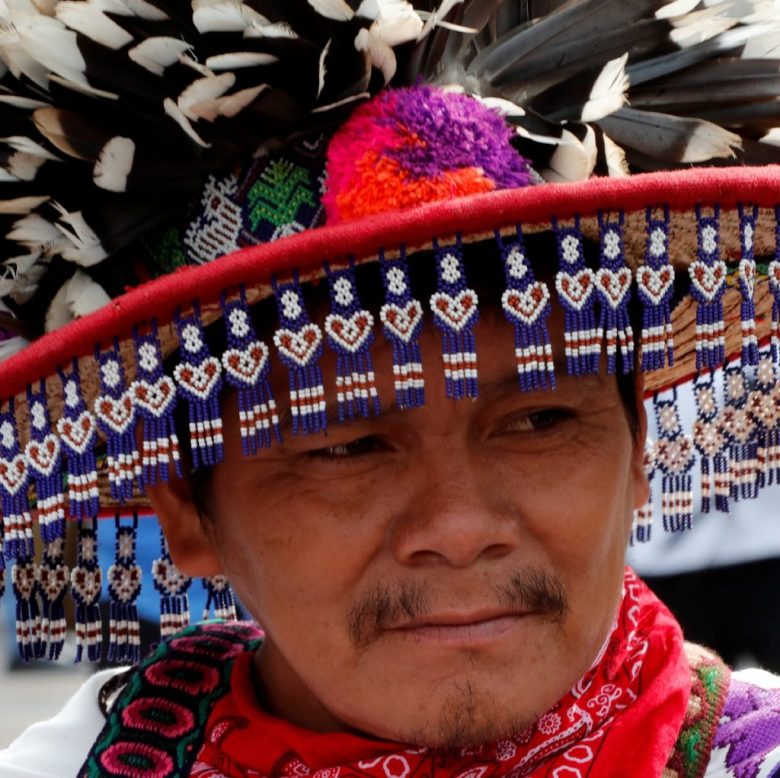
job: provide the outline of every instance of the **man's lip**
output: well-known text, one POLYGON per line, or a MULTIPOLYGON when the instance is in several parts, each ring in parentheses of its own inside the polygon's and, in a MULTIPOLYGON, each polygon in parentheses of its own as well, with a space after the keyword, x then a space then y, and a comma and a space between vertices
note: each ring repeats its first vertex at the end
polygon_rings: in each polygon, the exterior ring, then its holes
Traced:
POLYGON ((533 613, 528 611, 492 611, 494 612, 462 613, 453 613, 428 615, 416 621, 404 623, 390 628, 388 632, 409 637, 418 641, 428 641, 446 644, 469 644, 486 643, 500 638, 512 630, 526 617, 533 613))

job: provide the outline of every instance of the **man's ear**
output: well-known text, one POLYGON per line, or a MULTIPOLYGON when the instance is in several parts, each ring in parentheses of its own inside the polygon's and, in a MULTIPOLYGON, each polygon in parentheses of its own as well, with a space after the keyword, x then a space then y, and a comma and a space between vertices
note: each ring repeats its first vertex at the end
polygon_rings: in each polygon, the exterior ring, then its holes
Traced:
POLYGON ((192 497, 190 482, 169 472, 169 481, 146 486, 146 492, 159 520, 167 541, 171 557, 178 568, 187 575, 194 577, 204 577, 220 574, 222 569, 192 497))
POLYGON ((633 442, 632 457, 632 473, 634 481, 635 501, 635 509, 641 508, 649 498, 649 484, 644 465, 644 457, 648 423, 644 402, 644 376, 638 370, 635 374, 635 389, 634 398, 637 422, 637 427, 633 442))

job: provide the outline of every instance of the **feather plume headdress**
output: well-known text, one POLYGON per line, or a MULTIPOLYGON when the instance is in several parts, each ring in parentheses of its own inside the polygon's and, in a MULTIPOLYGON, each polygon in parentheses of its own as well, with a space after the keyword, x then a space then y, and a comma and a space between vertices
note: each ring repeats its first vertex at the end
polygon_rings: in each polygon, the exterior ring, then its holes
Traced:
MULTIPOLYGON (((554 298, 566 311, 567 369, 578 374, 596 369, 603 349, 610 372, 634 368, 634 336, 628 308, 632 294, 642 311, 641 363, 649 388, 659 391, 696 374, 702 402, 693 437, 683 433, 672 401, 660 400, 658 440, 648 448, 648 471, 662 479, 664 525, 675 531, 691 524, 691 473, 697 456, 715 508, 780 476, 780 406, 775 381, 780 322, 780 141, 780 13, 772 0, 569 0, 545 15, 534 15, 532 3, 494 0, 249 0, 0 0, 0 413, 0 465, 4 558, 14 561, 21 654, 58 653, 62 637, 61 543, 67 518, 79 520, 80 553, 70 585, 78 610, 80 650, 95 658, 98 582, 92 521, 99 513, 144 507, 143 486, 182 468, 174 406, 187 407, 188 444, 195 467, 217 464, 222 454, 220 391, 227 385, 239 393, 243 450, 274 444, 280 420, 267 376, 273 359, 289 371, 294 433, 322 430, 326 389, 317 361, 326 346, 337 353, 339 417, 371 414, 379 405, 369 350, 380 330, 394 349, 396 403, 406 408, 424 403, 424 378, 417 339, 425 314, 410 285, 407 263, 419 249, 434 260, 437 286, 429 301, 430 319, 441 330, 447 393, 456 398, 479 392, 473 334, 478 298, 464 280, 463 245, 490 237, 507 278, 501 304, 516 335, 518 379, 523 390, 555 387, 546 317, 554 298), (553 285, 535 279, 525 258, 522 235, 550 231, 561 263, 553 285), (718 408, 705 392, 706 375, 736 354, 747 389, 718 408), (374 313, 360 306, 356 266, 378 260, 386 303, 374 313), (332 309, 322 325, 308 318, 301 284, 326 277, 332 309), (250 305, 272 296, 280 324, 267 344, 255 334, 250 305), (225 347, 213 354, 205 327, 223 319, 225 347), (46 552, 42 562, 33 559, 32 499, 46 552), (27 585, 37 565, 54 582, 49 589, 27 585), (599 247, 596 268, 586 254, 585 240, 599 247), (681 277, 691 292, 675 309, 681 277)), ((169 632, 186 621, 186 589, 164 547, 154 574, 169 632)), ((137 578, 131 528, 120 526, 114 575, 121 581, 137 578)), ((113 624, 132 622, 136 588, 109 584, 113 624)), ((135 657, 136 636, 112 632, 111 652, 118 661, 135 657)), ((229 611, 226 581, 207 582, 215 611, 229 611)), ((649 536, 648 511, 637 516, 636 540, 649 536)))

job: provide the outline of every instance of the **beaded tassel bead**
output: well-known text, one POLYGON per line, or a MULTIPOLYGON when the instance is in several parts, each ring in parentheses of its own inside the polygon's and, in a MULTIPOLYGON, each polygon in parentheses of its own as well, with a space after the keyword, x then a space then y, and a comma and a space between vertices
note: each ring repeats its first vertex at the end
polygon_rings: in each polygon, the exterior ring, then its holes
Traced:
POLYGON ((709 513, 714 508, 719 511, 728 512, 731 487, 731 474, 728 456, 727 440, 722 427, 722 421, 716 399, 712 372, 698 375, 694 384, 694 393, 696 408, 696 418, 693 428, 693 441, 700 458, 701 486, 702 499, 701 513, 709 513))
POLYGON ((643 467, 648 480, 648 499, 644 505, 634 511, 632 530, 630 541, 631 545, 648 542, 651 538, 653 519, 653 482, 656 470, 655 445, 653 441, 648 438, 645 443, 645 447, 643 459, 643 467))
POLYGON ((692 440, 683 433, 676 401, 676 390, 672 390, 672 398, 663 400, 656 396, 654 401, 658 432, 655 450, 657 466, 662 475, 662 514, 664 530, 674 532, 690 529, 692 525, 693 504, 692 483, 692 468, 695 462, 695 455, 692 440))
POLYGON ((751 206, 749 210, 741 203, 739 207, 740 229, 740 240, 742 255, 739 265, 739 287, 741 295, 741 304, 740 308, 742 339, 742 353, 741 360, 743 365, 756 365, 759 358, 758 342, 756 332, 754 292, 756 272, 756 265, 754 255, 754 235, 759 212, 757 206, 751 206))
POLYGON ((179 394, 187 400, 189 415, 189 439, 193 467, 214 466, 223 459, 223 427, 219 399, 222 382, 222 362, 210 354, 201 322, 199 304, 194 302, 192 315, 184 316, 177 312, 175 323, 180 343, 179 362, 174 369, 174 377, 179 389, 179 394))
POLYGON ((38 588, 41 600, 40 642, 42 656, 46 655, 51 661, 59 658, 64 644, 67 628, 64 609, 64 601, 70 578, 70 571, 64 560, 64 538, 58 538, 45 547, 42 560, 38 570, 38 588))
POLYGON ((736 500, 743 498, 753 498, 757 496, 760 486, 761 469, 758 457, 758 438, 756 434, 757 429, 748 407, 749 392, 746 377, 741 364, 730 364, 724 370, 724 391, 726 400, 723 412, 723 428, 730 444, 729 449, 731 468, 731 497, 736 500))
POLYGON ((152 322, 149 332, 142 334, 137 328, 132 336, 135 344, 137 377, 132 383, 130 389, 133 402, 144 421, 141 452, 142 462, 142 478, 144 484, 154 484, 160 481, 166 482, 169 476, 168 469, 172 462, 178 476, 182 477, 178 438, 176 434, 174 416, 177 393, 174 381, 164 373, 156 322, 152 322))
POLYGON ((579 217, 573 227, 561 227, 556 219, 552 221, 556 237, 560 269, 556 276, 556 288, 559 300, 564 309, 564 331, 567 372, 573 376, 598 372, 601 342, 595 319, 595 277, 593 271, 586 266, 579 217))
POLYGON ((77 556, 77 564, 71 571, 71 594, 76 606, 75 620, 76 642, 76 662, 83 661, 85 649, 88 661, 97 662, 101 657, 102 623, 99 603, 102 590, 102 573, 98 562, 96 529, 94 520, 83 520, 79 522, 77 556))
POLYGON ((168 637, 189 625, 190 618, 188 592, 192 579, 182 573, 171 559, 165 538, 161 531, 161 557, 153 561, 152 572, 155 589, 160 593, 160 632, 162 638, 168 637))
POLYGON ((757 427, 758 449, 758 458, 760 473, 760 486, 770 485, 780 481, 780 420, 780 393, 778 389, 776 369, 771 354, 771 350, 767 349, 760 354, 756 372, 756 384, 748 399, 748 409, 752 420, 757 427))
POLYGON ((430 297, 430 306, 436 325, 442 333, 442 350, 444 367, 446 396, 450 398, 476 397, 478 393, 477 358, 473 329, 478 319, 478 297, 475 291, 467 287, 461 240, 459 236, 453 246, 441 246, 434 240, 437 278, 437 291, 430 297))
POLYGON ((69 510, 71 516, 78 519, 97 516, 99 509, 99 495, 95 445, 97 437, 97 424, 95 416, 86 407, 81 392, 78 367, 78 362, 74 360, 69 374, 59 371, 63 389, 64 402, 63 414, 57 422, 57 430, 66 456, 69 510))
POLYGON ((641 339, 642 349, 642 371, 647 372, 663 368, 667 362, 671 367, 674 361, 673 332, 670 305, 673 293, 675 272, 669 260, 669 236, 670 218, 669 207, 664 207, 662 218, 657 218, 651 208, 646 209, 646 226, 647 236, 644 263, 637 271, 636 275, 638 295, 643 307, 643 322, 641 339))
POLYGON ((419 407, 425 404, 424 379, 419 338, 423 323, 423 305, 412 296, 405 247, 402 246, 399 258, 390 260, 385 257, 384 252, 380 252, 380 264, 385 295, 385 302, 379 311, 385 337, 392 344, 395 400, 399 408, 419 407))
POLYGON ((0 507, 2 507, 2 522, 3 536, 0 542, 0 556, 5 559, 28 558, 34 554, 33 525, 28 502, 28 487, 30 476, 28 462, 19 445, 15 422, 14 401, 10 400, 6 413, 0 413, 0 507))
POLYGON ((354 263, 350 261, 349 267, 336 269, 326 263, 325 267, 328 278, 330 299, 332 310, 325 319, 324 327, 330 347, 337 354, 336 383, 339 422, 357 415, 367 418, 371 412, 378 415, 380 406, 370 348, 374 340, 374 319, 371 313, 360 305, 354 270, 354 263))
POLYGON ((775 209, 775 256, 769 264, 767 271, 770 290, 773 296, 773 303, 771 317, 771 345, 772 357, 776 365, 780 363, 780 204, 775 209))
POLYGON ((116 552, 115 561, 108 571, 108 586, 110 600, 108 661, 116 663, 133 663, 140 660, 140 630, 136 602, 141 590, 142 572, 136 561, 136 542, 138 519, 135 515, 131 526, 122 526, 117 515, 116 522, 116 552))
POLYGON ((552 388, 556 386, 552 351, 547 322, 551 312, 550 291, 545 283, 536 281, 530 264, 526 255, 522 232, 518 225, 517 238, 505 244, 498 231, 496 237, 503 262, 507 289, 502 294, 502 307, 506 317, 513 326, 515 335, 515 355, 519 382, 522 390, 527 391, 538 389, 552 388))
POLYGON ((688 268, 691 281, 691 296, 697 301, 696 332, 696 370, 715 369, 725 361, 725 325, 723 317, 723 298, 727 273, 726 265, 719 257, 719 207, 715 206, 713 216, 704 216, 701 207, 697 206, 697 235, 698 241, 697 258, 688 268))
POLYGON ((311 321, 306 310, 297 274, 287 283, 273 282, 281 326, 274 334, 274 341, 283 362, 289 370, 290 404, 293 434, 301 433, 306 434, 324 431, 327 425, 326 407, 322 373, 319 363, 322 352, 322 330, 311 321))
POLYGON ((11 571, 13 589, 16 601, 16 635, 18 652, 21 659, 26 662, 42 656, 41 627, 40 613, 37 598, 37 572, 35 563, 32 557, 18 557, 11 571))
POLYGON ((624 213, 620 212, 617 221, 610 221, 605 214, 600 212, 598 217, 600 238, 600 269, 595 273, 596 290, 602 302, 598 327, 599 339, 606 338, 607 368, 608 373, 616 373, 618 354, 620 358, 621 371, 625 374, 633 369, 634 349, 634 338, 628 312, 632 279, 631 269, 625 265, 624 242, 624 213))
POLYGON ((215 618, 225 620, 237 620, 237 615, 235 601, 228 579, 221 574, 203 579, 202 583, 207 594, 207 598, 202 617, 203 621, 209 619, 212 612, 215 618))
POLYGON ((25 449, 25 456, 35 483, 36 497, 36 505, 39 515, 40 533, 45 545, 64 535, 65 527, 65 501, 61 468, 62 462, 61 440, 51 431, 44 386, 42 382, 38 393, 28 389, 28 405, 30 417, 30 432, 31 438, 25 449))
POLYGON ((258 448, 270 446, 273 439, 281 441, 278 412, 269 381, 270 363, 268 346, 257 338, 246 301, 245 291, 242 286, 238 298, 228 299, 227 294, 222 295, 221 303, 226 330, 228 347, 222 354, 225 381, 238 390, 239 424, 243 453, 247 456, 257 453, 258 448))
POLYGON ((113 348, 104 351, 96 350, 96 357, 99 367, 100 393, 94 402, 94 412, 99 426, 106 437, 106 449, 108 476, 112 499, 120 503, 132 498, 135 486, 142 481, 141 455, 138 449, 135 433, 136 409, 130 388, 126 388, 124 367, 120 356, 118 340, 114 340, 113 348))

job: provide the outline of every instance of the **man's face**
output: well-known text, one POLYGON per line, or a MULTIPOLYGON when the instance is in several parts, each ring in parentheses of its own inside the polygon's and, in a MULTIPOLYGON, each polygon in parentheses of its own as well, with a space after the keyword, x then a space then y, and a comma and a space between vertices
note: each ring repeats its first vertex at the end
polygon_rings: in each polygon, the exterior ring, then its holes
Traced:
MULTIPOLYGON (((326 434, 284 436, 284 442, 247 459, 241 453, 235 398, 225 410, 225 461, 213 470, 206 531, 216 555, 242 601, 267 632, 267 641, 255 660, 259 686, 266 706, 294 722, 318 730, 354 729, 381 738, 427 745, 460 745, 485 742, 520 730, 553 705, 594 662, 616 616, 632 509, 645 501, 646 489, 641 463, 642 441, 632 437, 614 376, 569 377, 558 368, 558 391, 520 392, 513 364, 513 329, 496 313, 486 312, 476 329, 481 393, 476 401, 445 399, 440 335, 429 325, 422 338, 427 402, 423 408, 401 411, 394 408, 390 348, 378 337, 374 352, 383 414, 329 427, 326 434)), ((324 358, 326 385, 335 385, 335 358, 324 358)), ((285 407, 284 375, 280 375, 275 397, 285 407)))

